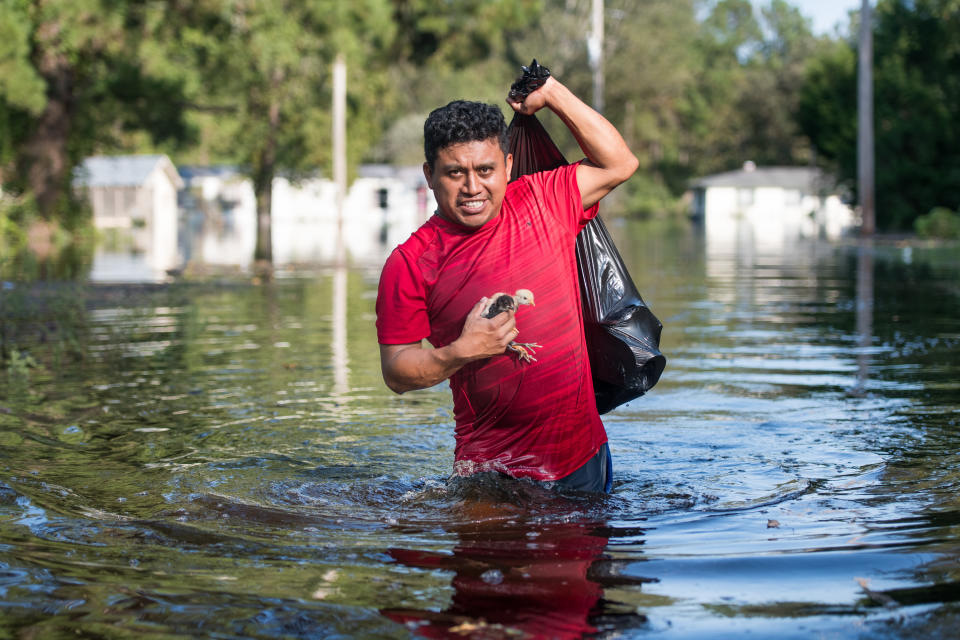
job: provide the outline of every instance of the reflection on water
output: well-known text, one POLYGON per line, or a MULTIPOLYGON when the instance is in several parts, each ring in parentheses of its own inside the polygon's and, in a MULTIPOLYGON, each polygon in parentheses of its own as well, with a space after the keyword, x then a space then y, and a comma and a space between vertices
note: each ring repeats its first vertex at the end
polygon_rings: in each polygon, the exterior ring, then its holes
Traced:
POLYGON ((347 271, 341 260, 334 271, 333 280, 332 313, 332 336, 331 340, 332 362, 334 373, 333 395, 338 396, 346 395, 349 391, 348 380, 347 321, 347 271))
MULTIPOLYGON (((597 630, 589 618, 598 607, 603 592, 600 583, 590 576, 591 566, 601 557, 608 539, 598 531, 600 525, 583 521, 543 523, 539 522, 521 523, 524 514, 517 509, 511 513, 495 502, 481 498, 465 503, 466 519, 450 528, 457 537, 452 551, 437 552, 403 548, 388 549, 390 558, 406 567, 453 572, 451 602, 442 611, 414 608, 385 608, 380 613, 426 637, 450 637, 455 634, 538 635, 545 637, 577 637, 597 630)), ((513 490, 524 491, 521 485, 513 490)))
POLYGON ((860 244, 857 252, 856 309, 856 322, 859 352, 857 356, 858 368, 857 382, 854 392, 858 393, 864 390, 869 375, 869 351, 872 345, 873 331, 873 308, 874 296, 873 275, 874 269, 873 252, 874 248, 872 239, 863 239, 860 244))
POLYGON ((394 397, 382 384, 373 320, 377 270, 329 270, 259 286, 242 283, 89 287, 78 302, 74 287, 11 285, 3 290, 3 349, 21 354, 0 375, 0 626, 21 637, 136 635, 244 637, 742 637, 944 637, 956 628, 960 606, 958 378, 960 371, 960 267, 955 250, 914 248, 909 261, 894 247, 799 245, 792 251, 714 252, 695 234, 627 224, 612 229, 642 293, 665 325, 662 347, 671 364, 653 392, 605 416, 616 473, 612 496, 557 495, 530 483, 480 478, 448 484, 454 448, 447 386, 394 397))

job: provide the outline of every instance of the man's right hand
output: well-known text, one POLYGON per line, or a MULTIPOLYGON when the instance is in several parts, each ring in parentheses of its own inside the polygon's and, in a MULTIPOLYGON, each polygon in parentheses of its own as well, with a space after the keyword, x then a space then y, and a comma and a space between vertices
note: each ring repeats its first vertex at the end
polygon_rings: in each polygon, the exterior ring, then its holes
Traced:
POLYGON ((504 353, 508 344, 513 340, 518 333, 516 329, 515 311, 511 310, 501 313, 491 318, 485 318, 480 314, 490 300, 484 296, 470 311, 467 316, 460 337, 449 346, 457 345, 458 354, 473 360, 494 356, 504 353))
POLYGON ((419 343, 392 345, 380 344, 381 367, 384 380, 388 387, 397 393, 431 387, 448 378, 469 362, 504 354, 507 346, 518 334, 513 311, 501 313, 491 318, 483 318, 481 313, 489 299, 483 298, 468 313, 460 337, 449 345, 436 349, 426 349, 419 343))

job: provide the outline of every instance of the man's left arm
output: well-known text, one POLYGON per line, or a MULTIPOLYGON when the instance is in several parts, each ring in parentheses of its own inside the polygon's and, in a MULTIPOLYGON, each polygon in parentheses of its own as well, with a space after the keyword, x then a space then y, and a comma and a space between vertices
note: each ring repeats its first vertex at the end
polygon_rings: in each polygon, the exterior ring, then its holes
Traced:
POLYGON ((577 167, 577 181, 581 194, 583 209, 587 210, 616 187, 627 180, 636 170, 639 163, 616 128, 599 113, 587 105, 561 83, 551 76, 543 86, 532 92, 523 101, 507 100, 514 110, 524 114, 531 115, 545 106, 558 115, 574 136, 587 159, 577 167))

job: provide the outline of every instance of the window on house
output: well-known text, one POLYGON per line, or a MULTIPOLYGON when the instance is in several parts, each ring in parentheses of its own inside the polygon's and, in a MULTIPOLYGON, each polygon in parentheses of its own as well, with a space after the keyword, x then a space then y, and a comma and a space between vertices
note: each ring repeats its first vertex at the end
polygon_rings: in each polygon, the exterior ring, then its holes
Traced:
POLYGON ((749 188, 738 188, 738 203, 740 207, 747 207, 753 205, 754 201, 754 190, 749 188))

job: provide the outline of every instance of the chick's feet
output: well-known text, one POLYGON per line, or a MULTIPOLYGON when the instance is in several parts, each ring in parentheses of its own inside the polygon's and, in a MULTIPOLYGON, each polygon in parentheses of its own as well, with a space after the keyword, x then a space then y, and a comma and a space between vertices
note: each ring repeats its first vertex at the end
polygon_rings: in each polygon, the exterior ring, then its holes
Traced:
POLYGON ((520 361, 527 362, 531 362, 536 361, 535 355, 535 349, 542 348, 542 345, 537 343, 524 343, 510 342, 507 346, 508 349, 516 353, 520 361))

